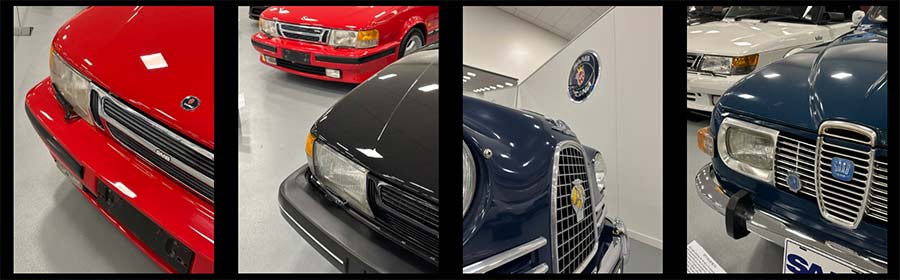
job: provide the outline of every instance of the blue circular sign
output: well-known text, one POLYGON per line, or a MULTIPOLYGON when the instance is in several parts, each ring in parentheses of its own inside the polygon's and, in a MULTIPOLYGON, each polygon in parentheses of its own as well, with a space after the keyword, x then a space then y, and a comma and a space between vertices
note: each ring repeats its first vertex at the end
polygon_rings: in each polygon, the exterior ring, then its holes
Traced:
POLYGON ((581 103, 590 96, 595 86, 600 74, 601 67, 599 58, 596 52, 589 50, 581 54, 575 61, 571 70, 570 70, 568 82, 568 93, 571 100, 576 103, 581 103))

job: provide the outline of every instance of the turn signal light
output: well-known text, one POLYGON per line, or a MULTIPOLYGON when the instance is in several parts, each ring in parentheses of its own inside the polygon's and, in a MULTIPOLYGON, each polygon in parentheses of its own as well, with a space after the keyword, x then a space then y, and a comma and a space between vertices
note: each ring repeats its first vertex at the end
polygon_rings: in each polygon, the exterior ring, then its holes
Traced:
POLYGON ((713 155, 713 149, 714 145, 712 136, 710 133, 709 125, 698 130, 697 135, 697 141, 698 149, 711 156, 713 155))
POLYGON ((748 74, 754 70, 758 63, 759 54, 755 54, 751 55, 738 57, 733 57, 732 62, 732 74, 739 75, 748 74))
POLYGON ((368 41, 375 40, 377 41, 379 37, 379 33, 377 29, 371 29, 373 30, 368 30, 358 31, 357 36, 357 40, 360 41, 368 41))
POLYGON ((313 154, 313 147, 316 137, 310 132, 307 137, 307 141, 306 144, 305 149, 307 156, 311 158, 313 154))

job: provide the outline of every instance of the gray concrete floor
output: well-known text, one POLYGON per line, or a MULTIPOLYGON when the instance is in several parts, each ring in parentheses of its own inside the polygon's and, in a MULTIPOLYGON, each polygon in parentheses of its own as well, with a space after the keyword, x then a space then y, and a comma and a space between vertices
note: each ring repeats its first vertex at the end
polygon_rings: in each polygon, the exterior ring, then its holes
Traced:
POLYGON ((24 97, 28 90, 49 74, 47 61, 50 41, 60 26, 83 8, 79 7, 19 7, 20 16, 23 26, 34 26, 33 34, 29 37, 13 37, 14 54, 13 85, 14 134, 13 237, 13 269, 15 273, 70 272, 162 272, 159 268, 99 213, 57 169, 47 149, 39 138, 25 115, 24 97))
POLYGON ((624 267, 624 273, 662 273, 662 250, 647 244, 631 239, 629 260, 624 267))
POLYGON ((239 87, 238 92, 240 120, 239 158, 238 223, 239 227, 238 272, 339 272, 301 237, 281 216, 277 199, 278 188, 283 179, 306 162, 304 147, 307 134, 312 123, 334 103, 353 87, 352 85, 325 82, 296 76, 261 64, 258 59, 258 53, 251 47, 250 38, 258 30, 257 22, 248 18, 248 7, 238 7, 238 55, 239 87))
POLYGON ((724 217, 710 208, 699 199, 696 192, 694 178, 700 168, 710 162, 710 157, 697 148, 696 137, 697 130, 710 124, 708 119, 698 121, 699 117, 687 121, 687 194, 688 198, 687 209, 687 236, 686 245, 695 239, 728 273, 781 273, 783 250, 781 246, 767 241, 753 234, 738 240, 734 240, 726 234, 724 217))

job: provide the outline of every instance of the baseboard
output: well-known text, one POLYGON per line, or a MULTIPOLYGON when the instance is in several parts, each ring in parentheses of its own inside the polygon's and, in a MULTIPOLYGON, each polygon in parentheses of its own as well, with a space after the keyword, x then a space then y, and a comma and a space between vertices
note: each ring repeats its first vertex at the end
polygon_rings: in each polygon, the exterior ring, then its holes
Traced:
POLYGON ((661 240, 639 232, 631 230, 628 230, 628 234, 629 238, 633 239, 662 250, 662 242, 661 240))

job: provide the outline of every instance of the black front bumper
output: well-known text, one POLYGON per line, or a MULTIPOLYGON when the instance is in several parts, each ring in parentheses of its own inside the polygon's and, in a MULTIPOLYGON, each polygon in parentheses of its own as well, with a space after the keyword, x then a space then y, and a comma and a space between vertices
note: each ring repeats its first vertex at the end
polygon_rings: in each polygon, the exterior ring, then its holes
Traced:
POLYGON ((416 256, 380 234, 362 222, 345 209, 328 200, 321 191, 307 181, 308 165, 304 165, 284 180, 279 189, 279 201, 282 215, 292 227, 324 257, 343 272, 358 273, 379 273, 390 272, 413 273, 436 272, 436 267, 416 256))

